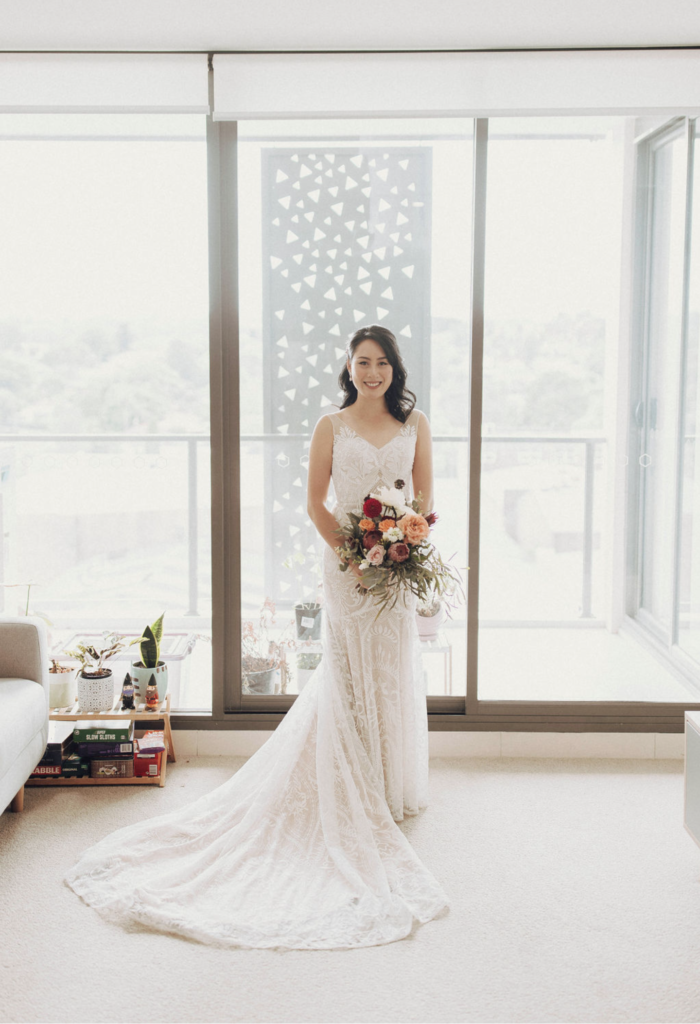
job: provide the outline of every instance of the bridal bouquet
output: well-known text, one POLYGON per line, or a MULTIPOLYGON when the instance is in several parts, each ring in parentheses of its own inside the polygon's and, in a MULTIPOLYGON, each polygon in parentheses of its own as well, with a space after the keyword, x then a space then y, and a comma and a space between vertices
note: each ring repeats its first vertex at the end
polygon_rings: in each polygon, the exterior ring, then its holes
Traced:
POLYGON ((453 594, 458 590, 459 578, 454 568, 446 564, 428 537, 438 517, 435 512, 422 513, 418 497, 407 503, 403 490, 404 480, 395 480, 393 488, 383 488, 366 496, 360 513, 347 513, 351 526, 344 532, 344 543, 334 549, 340 558, 340 571, 346 571, 351 563, 359 566, 365 586, 358 585, 358 589, 372 594, 379 605, 378 615, 387 608, 393 608, 399 597, 411 592, 421 601, 429 600, 431 594, 440 597, 453 594))

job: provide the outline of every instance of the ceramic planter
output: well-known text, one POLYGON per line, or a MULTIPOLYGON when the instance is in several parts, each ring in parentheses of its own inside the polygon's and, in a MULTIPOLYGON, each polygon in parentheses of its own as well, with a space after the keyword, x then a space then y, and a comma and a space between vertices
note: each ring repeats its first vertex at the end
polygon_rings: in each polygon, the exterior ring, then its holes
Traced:
POLYGON ((57 673, 49 672, 50 688, 50 697, 49 704, 51 708, 63 707, 70 707, 74 704, 77 693, 77 679, 80 669, 71 669, 71 672, 61 673, 57 673))
POLYGON ((313 675, 315 670, 311 669, 297 669, 297 684, 298 692, 301 693, 307 683, 313 675))
POLYGON ((423 616, 416 614, 416 621, 419 636, 421 640, 433 640, 437 639, 438 631, 445 618, 445 608, 441 606, 436 614, 432 616, 423 616))
POLYGON ((112 670, 105 670, 105 674, 98 676, 86 676, 80 671, 77 676, 77 685, 79 706, 82 713, 98 713, 112 710, 114 701, 112 670))
POLYGON ((277 669, 273 668, 256 671, 244 671, 243 678, 244 684, 246 691, 252 694, 262 694, 267 695, 274 694, 276 690, 276 681, 277 669))
POLYGON ((140 660, 131 664, 130 672, 134 686, 134 694, 136 702, 145 702, 146 692, 151 676, 155 676, 159 701, 164 701, 168 688, 168 665, 163 661, 159 661, 157 668, 146 668, 140 660))

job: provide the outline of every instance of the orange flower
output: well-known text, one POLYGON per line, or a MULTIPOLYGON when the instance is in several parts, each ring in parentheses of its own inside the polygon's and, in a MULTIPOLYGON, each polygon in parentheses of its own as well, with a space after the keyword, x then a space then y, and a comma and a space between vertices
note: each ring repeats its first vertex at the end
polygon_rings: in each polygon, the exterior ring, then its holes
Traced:
POLYGON ((388 518, 381 521, 377 527, 380 531, 385 532, 392 528, 396 527, 396 520, 394 519, 388 518))
POLYGON ((430 528, 428 523, 424 517, 415 513, 411 513, 403 516, 397 523, 398 527, 403 531, 405 540, 410 544, 417 544, 429 536, 430 528))
POLYGON ((360 520, 359 525, 360 529, 364 531, 372 531, 376 529, 376 526, 373 520, 367 518, 360 520))

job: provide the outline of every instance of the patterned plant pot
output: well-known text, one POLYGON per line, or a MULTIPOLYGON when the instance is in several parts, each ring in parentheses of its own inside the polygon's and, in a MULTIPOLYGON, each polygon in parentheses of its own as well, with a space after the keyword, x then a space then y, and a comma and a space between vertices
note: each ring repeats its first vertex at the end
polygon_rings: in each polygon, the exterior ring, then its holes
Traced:
POLYGON ((432 616, 422 616, 416 613, 416 618, 418 633, 421 640, 433 640, 437 639, 438 631, 445 618, 445 608, 441 606, 436 614, 432 616))
POLYGON ((87 676, 80 672, 77 677, 78 699, 81 713, 98 713, 111 710, 114 702, 112 670, 106 670, 102 676, 87 676))
POLYGON ((137 702, 145 702, 146 692, 151 676, 155 676, 159 701, 164 701, 168 687, 168 668, 165 662, 159 661, 157 668, 145 668, 140 660, 131 664, 130 672, 134 686, 134 695, 137 702))

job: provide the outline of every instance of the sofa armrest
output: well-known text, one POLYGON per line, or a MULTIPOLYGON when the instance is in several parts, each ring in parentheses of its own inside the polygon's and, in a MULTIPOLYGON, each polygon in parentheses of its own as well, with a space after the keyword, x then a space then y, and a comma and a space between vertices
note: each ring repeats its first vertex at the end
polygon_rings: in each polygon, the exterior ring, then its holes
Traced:
POLYGON ((0 678, 20 678, 33 680, 44 688, 48 709, 49 701, 49 673, 48 642, 46 624, 40 617, 14 617, 0 616, 0 678))

